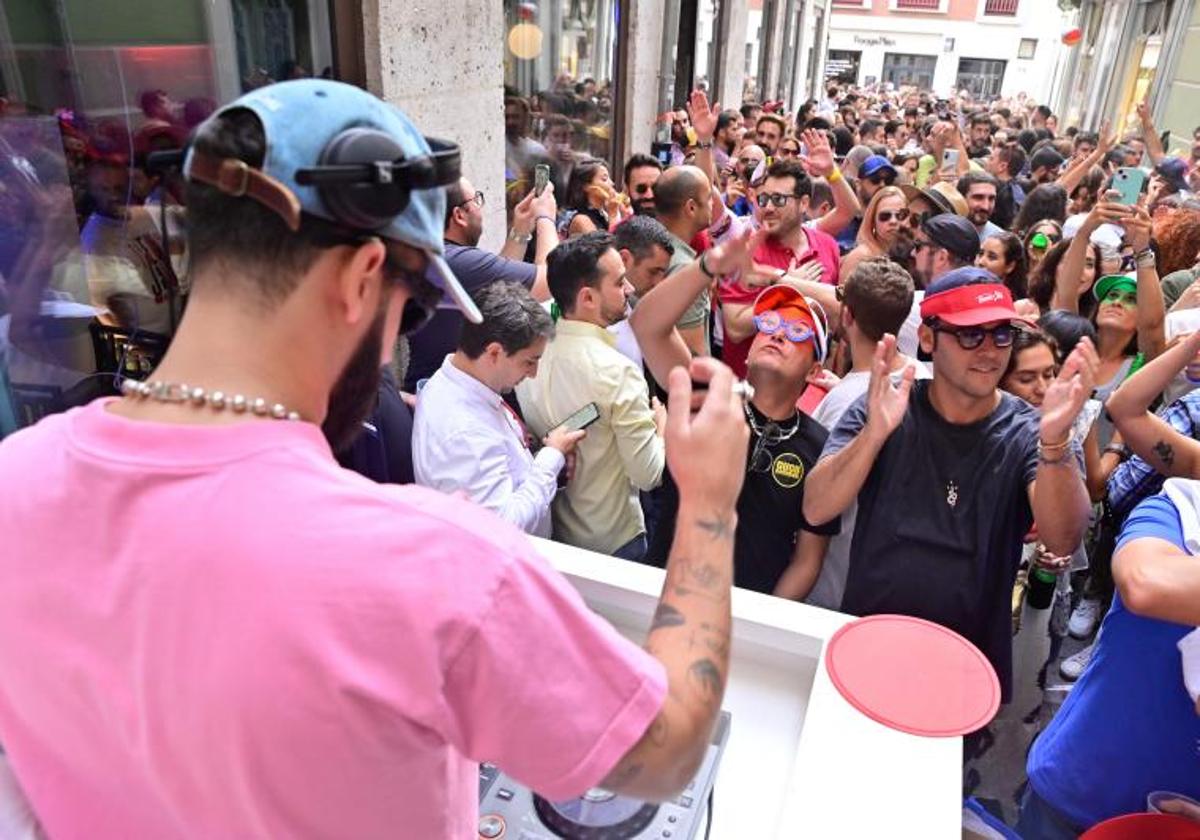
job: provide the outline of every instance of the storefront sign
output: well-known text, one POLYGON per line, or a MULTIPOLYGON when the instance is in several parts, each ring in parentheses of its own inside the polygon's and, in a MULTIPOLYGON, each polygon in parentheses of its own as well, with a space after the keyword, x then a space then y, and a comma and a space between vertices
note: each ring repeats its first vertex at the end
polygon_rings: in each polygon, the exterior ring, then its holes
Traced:
POLYGON ((893 47, 897 45, 897 40, 880 35, 866 37, 858 35, 853 35, 853 41, 856 45, 869 46, 878 46, 893 47))

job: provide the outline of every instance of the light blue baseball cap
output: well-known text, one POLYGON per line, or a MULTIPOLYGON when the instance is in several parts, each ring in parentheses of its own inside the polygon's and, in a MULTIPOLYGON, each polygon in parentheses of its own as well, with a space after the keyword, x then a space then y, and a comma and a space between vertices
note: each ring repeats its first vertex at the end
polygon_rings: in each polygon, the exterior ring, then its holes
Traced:
MULTIPOLYGON (((362 89, 344 83, 321 79, 302 79, 267 85, 244 95, 214 113, 210 121, 239 108, 253 112, 261 122, 266 140, 266 152, 261 171, 293 192, 303 212, 335 223, 342 222, 323 200, 319 187, 311 183, 300 184, 296 174, 301 170, 319 166, 330 142, 350 128, 364 128, 382 131, 401 148, 405 161, 430 156, 433 150, 430 143, 401 111, 362 89)), ((444 259, 443 233, 446 203, 445 188, 442 184, 411 189, 406 206, 389 222, 369 233, 423 250, 429 262, 427 277, 471 322, 481 322, 481 313, 444 259)), ((190 174, 193 156, 189 151, 183 174, 190 174)), ((202 134, 206 127, 202 124, 196 131, 202 134)))

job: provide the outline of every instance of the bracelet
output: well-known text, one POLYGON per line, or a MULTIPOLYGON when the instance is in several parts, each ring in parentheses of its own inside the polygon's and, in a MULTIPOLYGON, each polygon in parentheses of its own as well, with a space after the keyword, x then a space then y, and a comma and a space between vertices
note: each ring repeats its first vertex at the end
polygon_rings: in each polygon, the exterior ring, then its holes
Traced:
POLYGON ((843 176, 839 169, 835 166, 831 174, 826 179, 827 183, 831 185, 835 184, 844 179, 843 176))
POLYGON ((1149 268, 1156 267, 1156 257, 1153 251, 1139 252, 1135 257, 1137 267, 1142 268, 1149 268))
POLYGON ((696 145, 698 148, 703 150, 712 149, 714 145, 714 141, 710 139, 706 141, 698 141, 696 145))
POLYGON ((1045 443, 1039 436, 1038 443, 1038 447, 1039 451, 1044 451, 1053 452, 1067 449, 1072 442, 1072 438, 1069 433, 1066 438, 1060 442, 1054 443, 1045 443))
POLYGON ((1069 454, 1065 452, 1058 457, 1053 459, 1045 457, 1045 454, 1039 450, 1038 455, 1038 465, 1059 466, 1066 464, 1071 464, 1075 461, 1069 454))
POLYGON ((535 228, 537 223, 542 220, 545 220, 556 226, 556 220, 552 217, 548 215, 543 214, 535 217, 535 228))
POLYGON ((707 252, 701 254, 697 262, 700 270, 704 275, 710 279, 715 279, 716 275, 709 269, 707 262, 707 252))
POLYGON ((508 239, 514 242, 524 244, 529 242, 532 238, 532 233, 529 232, 521 233, 515 227, 510 229, 508 236, 508 239))

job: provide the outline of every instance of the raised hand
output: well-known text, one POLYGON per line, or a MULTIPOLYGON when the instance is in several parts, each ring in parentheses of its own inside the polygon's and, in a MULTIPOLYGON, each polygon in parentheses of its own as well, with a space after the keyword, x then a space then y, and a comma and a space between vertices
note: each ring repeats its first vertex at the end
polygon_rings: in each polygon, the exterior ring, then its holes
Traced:
POLYGON ((720 108, 719 104, 715 103, 710 107, 705 92, 698 90, 693 90, 690 95, 687 105, 687 109, 691 123, 696 132, 698 140, 704 142, 710 141, 715 135, 720 108))
POLYGON ((1066 439, 1081 409, 1094 390, 1096 376, 1100 364, 1098 355, 1090 339, 1086 338, 1081 339, 1063 365, 1059 375, 1047 390, 1042 405, 1040 431, 1042 441, 1053 444, 1066 439))
POLYGON ((806 129, 802 134, 802 140, 807 150, 807 155, 800 156, 801 163, 812 177, 827 177, 833 172, 835 165, 833 153, 825 133, 811 129, 806 129))
POLYGON ((1148 211, 1144 207, 1133 208, 1133 215, 1125 218, 1122 224, 1127 234, 1129 244, 1137 251, 1141 251, 1149 247, 1151 238, 1152 220, 1148 211))
POLYGON ((705 263, 712 274, 725 275, 740 271, 746 272, 752 268, 752 258, 765 239, 767 234, 762 230, 752 232, 747 230, 708 250, 705 257, 705 263))
POLYGON ((885 334, 877 345, 871 368, 867 403, 868 417, 864 430, 885 439, 900 425, 907 411, 909 397, 915 376, 915 369, 911 364, 906 367, 899 383, 894 385, 890 373, 897 354, 895 335, 885 334))
POLYGON ((678 487, 681 501, 702 504, 715 511, 733 512, 745 476, 749 434, 741 397, 732 392, 734 377, 729 368, 713 358, 693 358, 688 369, 679 366, 671 371, 669 379, 669 403, 665 442, 668 465, 678 487), (692 381, 709 384, 697 414, 692 414, 692 381))

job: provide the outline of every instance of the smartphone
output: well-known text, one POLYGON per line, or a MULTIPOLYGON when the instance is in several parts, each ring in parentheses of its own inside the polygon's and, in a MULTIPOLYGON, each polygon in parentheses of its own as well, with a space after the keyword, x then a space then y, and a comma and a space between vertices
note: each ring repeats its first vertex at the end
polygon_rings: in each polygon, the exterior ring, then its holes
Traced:
POLYGON ((1146 173, 1138 167, 1121 167, 1113 176, 1111 188, 1119 193, 1116 202, 1123 205, 1130 206, 1136 205, 1146 181, 1146 173))
POLYGON ((573 431, 585 429, 599 419, 599 411, 596 402, 591 402, 572 414, 559 425, 573 431))
POLYGON ((944 174, 955 174, 958 168, 959 154, 959 149, 945 149, 942 156, 941 171, 944 174))
POLYGON ((548 165, 544 164, 537 164, 535 167, 534 180, 534 192, 535 196, 540 196, 548 184, 550 176, 550 169, 548 165))

